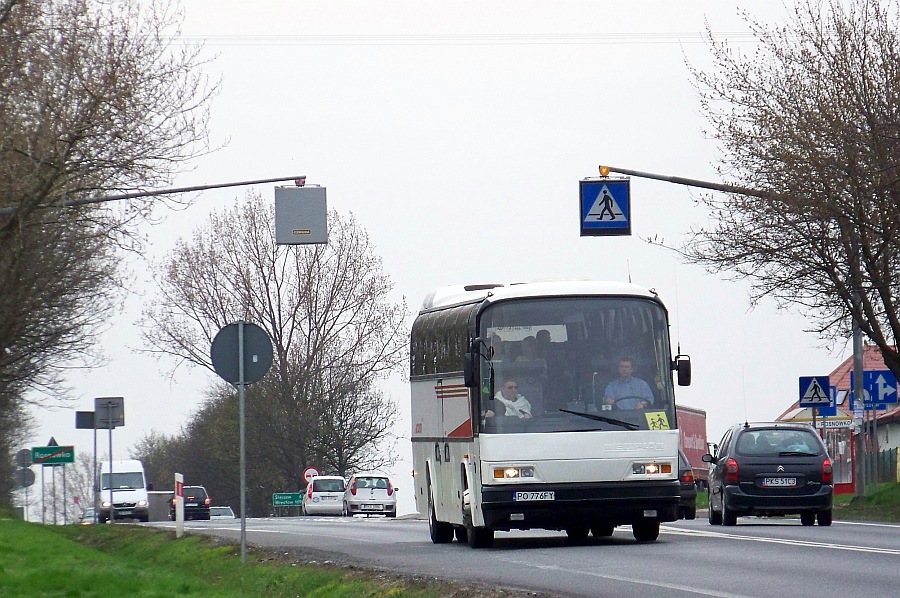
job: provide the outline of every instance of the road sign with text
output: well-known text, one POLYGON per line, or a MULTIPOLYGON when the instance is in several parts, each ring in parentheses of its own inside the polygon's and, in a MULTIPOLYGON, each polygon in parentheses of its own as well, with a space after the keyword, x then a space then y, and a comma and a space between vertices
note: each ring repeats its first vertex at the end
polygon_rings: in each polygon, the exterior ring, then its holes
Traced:
POLYGON ((302 497, 301 493, 274 493, 273 495, 272 502, 273 506, 300 506, 302 503, 302 497))
POLYGON ((74 446, 48 446, 44 447, 32 447, 32 460, 33 464, 50 465, 57 464, 74 463, 74 446))

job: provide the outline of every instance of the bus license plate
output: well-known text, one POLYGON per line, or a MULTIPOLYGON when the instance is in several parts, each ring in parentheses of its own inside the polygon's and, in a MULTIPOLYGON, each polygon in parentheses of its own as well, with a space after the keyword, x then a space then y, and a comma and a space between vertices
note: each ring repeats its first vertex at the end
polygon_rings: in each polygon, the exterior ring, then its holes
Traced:
POLYGON ((768 487, 793 487, 797 485, 797 481, 796 477, 769 477, 763 479, 763 486, 768 487))
POLYGON ((513 497, 514 501, 551 501, 555 500, 555 491, 542 491, 540 492, 515 492, 513 497))

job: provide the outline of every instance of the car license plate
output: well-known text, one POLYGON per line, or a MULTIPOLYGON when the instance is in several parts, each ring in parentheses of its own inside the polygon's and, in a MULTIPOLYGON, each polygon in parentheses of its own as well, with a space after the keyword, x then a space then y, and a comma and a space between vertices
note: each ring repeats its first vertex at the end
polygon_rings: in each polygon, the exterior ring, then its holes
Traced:
POLYGON ((542 491, 540 492, 515 492, 513 497, 514 501, 551 501, 555 500, 555 491, 542 491))
POLYGON ((333 496, 325 496, 321 497, 321 500, 326 501, 333 501, 337 500, 337 497, 333 496))
POLYGON ((362 504, 361 506, 361 510, 382 510, 382 505, 378 504, 362 504))
POLYGON ((188 507, 194 507, 198 506, 198 503, 186 503, 185 506, 188 507))
POLYGON ((763 486, 768 487, 793 487, 797 485, 797 477, 768 477, 763 479, 763 486))
POLYGON ((133 511, 129 510, 121 510, 117 512, 120 515, 131 515, 133 511))

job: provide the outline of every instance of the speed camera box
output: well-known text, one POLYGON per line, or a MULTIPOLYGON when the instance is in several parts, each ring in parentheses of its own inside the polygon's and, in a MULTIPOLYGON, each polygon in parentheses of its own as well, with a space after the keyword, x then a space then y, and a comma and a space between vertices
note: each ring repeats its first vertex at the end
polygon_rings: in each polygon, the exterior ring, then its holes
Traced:
POLYGON ((327 216, 326 191, 324 187, 312 186, 310 187, 275 187, 276 231, 276 243, 288 245, 303 244, 327 244, 327 216))

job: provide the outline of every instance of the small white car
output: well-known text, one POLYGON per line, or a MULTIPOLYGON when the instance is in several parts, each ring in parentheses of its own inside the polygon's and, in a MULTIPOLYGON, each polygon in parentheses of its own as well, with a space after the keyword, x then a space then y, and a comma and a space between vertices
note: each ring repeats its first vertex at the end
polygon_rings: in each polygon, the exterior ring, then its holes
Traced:
POLYGON ((396 494, 398 489, 394 487, 387 475, 379 473, 363 472, 352 476, 348 482, 343 497, 343 516, 350 516, 361 514, 369 515, 373 514, 384 515, 391 518, 396 517, 396 507, 397 503, 396 494))
POLYGON ((344 478, 339 476, 314 476, 309 482, 305 493, 302 499, 302 514, 307 515, 342 515, 342 500, 346 486, 344 478))
POLYGON ((211 506, 210 509, 210 519, 235 519, 235 515, 231 507, 227 506, 211 506))

